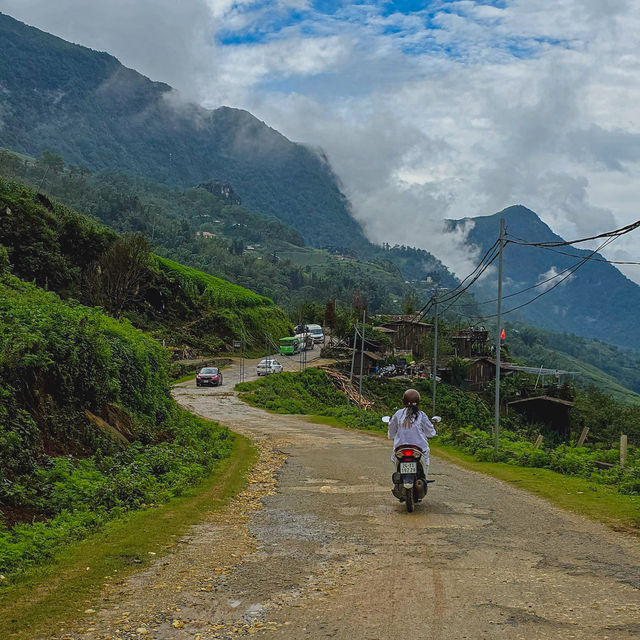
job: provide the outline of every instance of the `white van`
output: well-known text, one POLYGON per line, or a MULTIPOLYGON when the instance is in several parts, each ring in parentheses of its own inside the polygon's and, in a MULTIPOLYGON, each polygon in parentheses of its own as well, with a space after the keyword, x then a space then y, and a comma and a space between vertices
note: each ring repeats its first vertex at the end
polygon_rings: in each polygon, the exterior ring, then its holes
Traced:
POLYGON ((324 335, 323 330, 321 326, 317 324, 307 324, 307 329, 308 333, 312 336, 314 343, 324 343, 324 335))

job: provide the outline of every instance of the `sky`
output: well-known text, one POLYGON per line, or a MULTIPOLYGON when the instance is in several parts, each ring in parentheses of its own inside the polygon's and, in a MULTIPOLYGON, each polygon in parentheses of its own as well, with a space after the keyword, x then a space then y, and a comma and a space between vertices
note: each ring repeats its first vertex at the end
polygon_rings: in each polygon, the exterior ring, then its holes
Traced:
MULTIPOLYGON (((640 66, 640 12, 633 0, 438 0, 430 2, 367 0, 346 3, 327 0, 100 0, 0 0, 0 11, 73 42, 110 53, 152 79, 167 82, 190 99, 210 108, 226 105, 246 109, 293 140, 324 149, 353 206, 354 214, 372 240, 426 247, 462 275, 471 262, 455 242, 442 242, 442 219, 492 214, 510 205, 520 203, 534 210, 557 233, 569 240, 616 228, 640 218, 640 66)), ((606 254, 612 260, 640 260, 639 230, 613 243, 606 254)), ((640 265, 620 268, 640 283, 640 265)))

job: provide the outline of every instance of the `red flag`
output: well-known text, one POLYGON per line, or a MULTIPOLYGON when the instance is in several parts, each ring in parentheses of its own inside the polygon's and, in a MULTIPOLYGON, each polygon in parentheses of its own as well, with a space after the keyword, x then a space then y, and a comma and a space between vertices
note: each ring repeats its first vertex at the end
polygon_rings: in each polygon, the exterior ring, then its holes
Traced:
POLYGON ((505 330, 503 327, 500 337, 503 341, 504 340, 506 336, 505 334, 505 330))

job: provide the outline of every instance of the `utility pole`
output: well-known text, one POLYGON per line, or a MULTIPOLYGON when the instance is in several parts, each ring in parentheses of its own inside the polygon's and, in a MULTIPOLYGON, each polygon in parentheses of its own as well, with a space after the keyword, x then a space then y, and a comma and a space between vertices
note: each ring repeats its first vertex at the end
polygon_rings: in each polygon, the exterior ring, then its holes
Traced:
POLYGON ((245 356, 245 335, 243 329, 241 336, 241 355, 240 378, 240 382, 244 382, 245 376, 244 358, 245 356))
POLYGON ((352 382, 354 373, 355 351, 356 351, 357 337, 358 334, 357 321, 354 325, 354 337, 353 344, 352 357, 350 373, 350 382, 352 382))
POLYGON ((434 344, 433 359, 432 382, 432 415, 436 415, 436 400, 437 368, 438 331, 438 302, 437 295, 438 291, 437 286, 434 295, 435 316, 434 325, 434 344))
POLYGON ((363 367, 363 363, 365 344, 365 328, 366 314, 366 310, 363 310, 362 333, 361 355, 360 362, 360 369, 359 392, 359 399, 361 405, 362 403, 362 387, 363 367))
POLYGON ((495 385, 495 404, 494 427, 494 449, 497 454, 499 447, 500 388, 501 341, 502 330, 501 321, 502 285, 503 261, 503 252, 505 232, 505 222, 503 218, 500 221, 499 251, 498 274, 497 316, 496 341, 496 355, 495 360, 496 364, 495 385))

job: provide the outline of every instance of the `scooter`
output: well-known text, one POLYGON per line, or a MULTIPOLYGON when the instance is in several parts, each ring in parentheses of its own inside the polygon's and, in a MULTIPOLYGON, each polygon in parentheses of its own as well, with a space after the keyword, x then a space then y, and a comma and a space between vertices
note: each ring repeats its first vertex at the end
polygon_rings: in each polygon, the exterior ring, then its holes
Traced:
MULTIPOLYGON (((421 463, 422 451, 414 445, 400 445, 394 451, 394 458, 396 462, 396 471, 391 475, 394 486, 392 493, 401 502, 405 502, 407 512, 413 512, 415 504, 420 501, 426 496, 429 484, 435 481, 425 479, 423 467, 421 463)), ((441 421, 440 416, 432 416, 431 421, 437 423, 441 421)), ((382 421, 387 424, 390 420, 390 416, 383 416, 382 421)))

